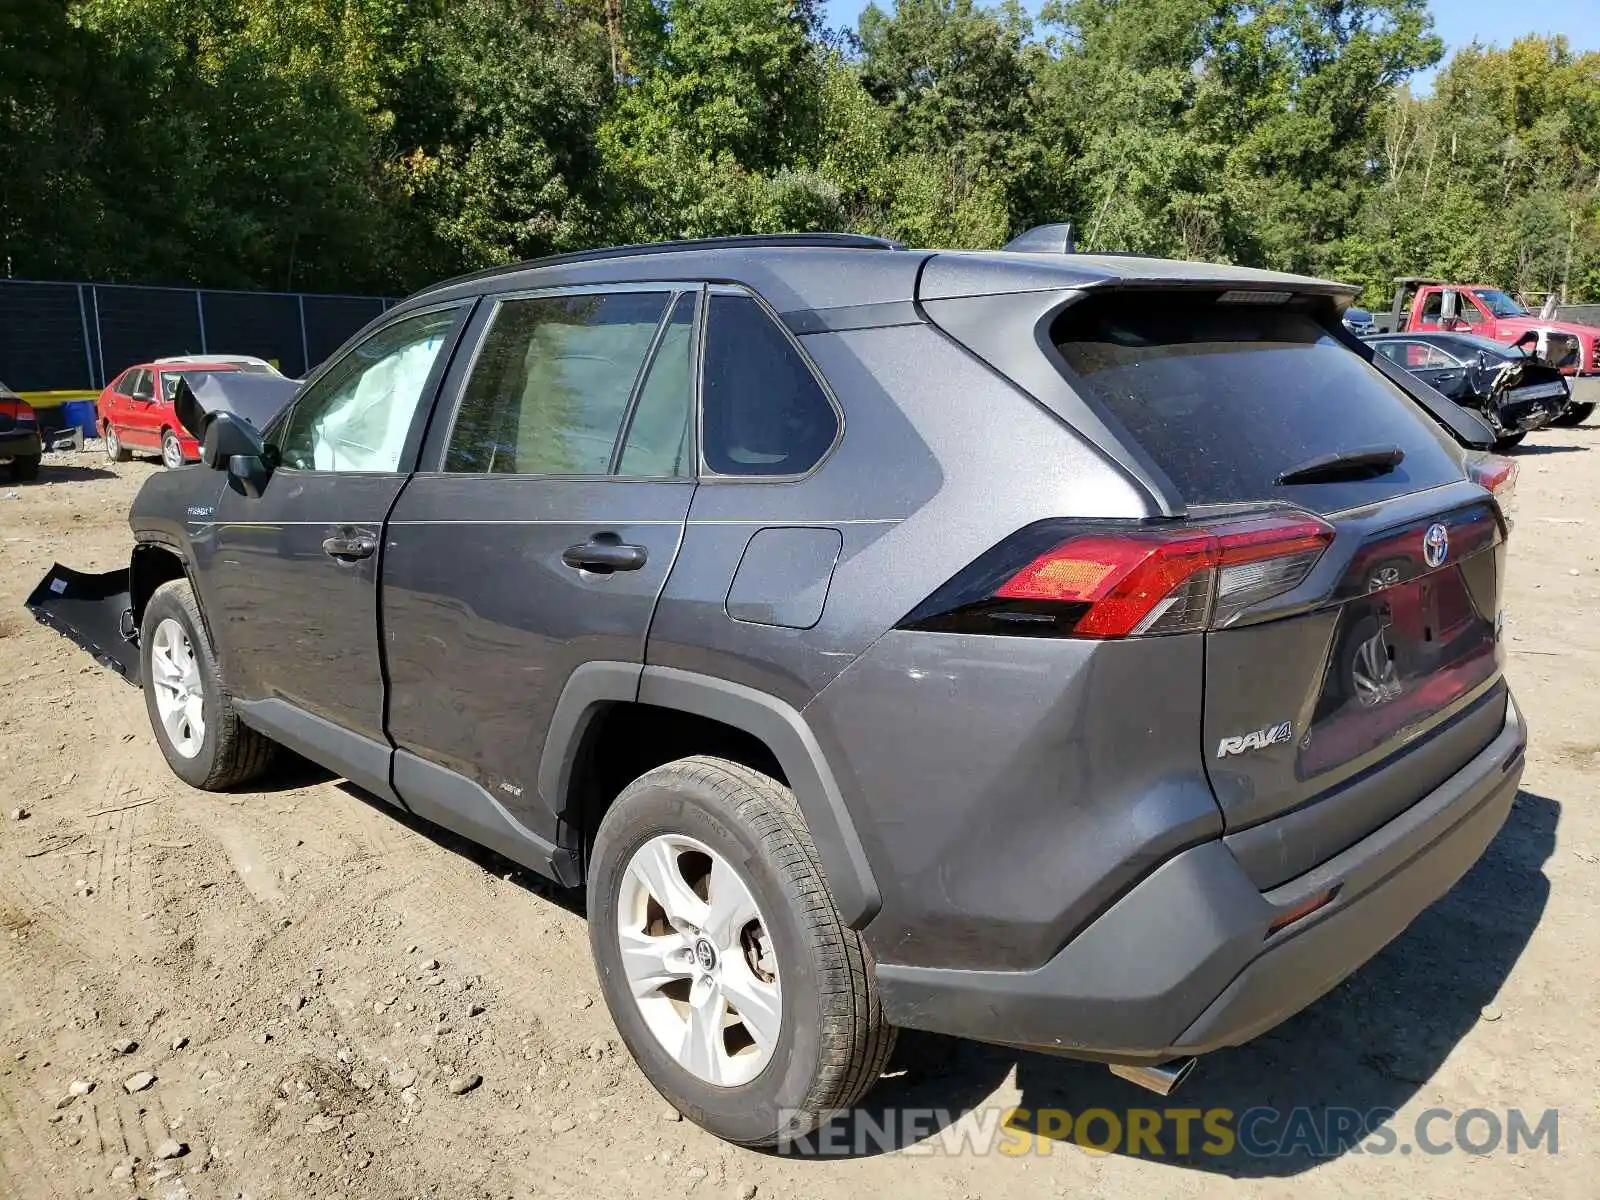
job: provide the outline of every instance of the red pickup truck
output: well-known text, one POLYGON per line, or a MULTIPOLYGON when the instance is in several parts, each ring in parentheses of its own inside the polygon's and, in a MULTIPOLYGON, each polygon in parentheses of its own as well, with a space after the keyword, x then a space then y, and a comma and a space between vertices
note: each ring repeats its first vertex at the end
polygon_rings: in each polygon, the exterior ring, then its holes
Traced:
POLYGON ((1528 348, 1558 367, 1568 377, 1572 390, 1572 405, 1553 424, 1570 426, 1583 423, 1593 412, 1600 399, 1600 327, 1542 317, 1529 311, 1499 289, 1484 285, 1449 283, 1432 279, 1398 278, 1389 323, 1392 332, 1462 332, 1528 348))

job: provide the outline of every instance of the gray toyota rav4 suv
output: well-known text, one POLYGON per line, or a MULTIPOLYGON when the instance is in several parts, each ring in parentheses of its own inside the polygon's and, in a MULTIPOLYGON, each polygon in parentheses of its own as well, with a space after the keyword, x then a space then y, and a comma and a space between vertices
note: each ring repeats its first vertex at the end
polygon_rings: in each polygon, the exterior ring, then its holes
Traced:
POLYGON ((872 238, 819 235, 715 240, 570 255, 455 280, 398 303, 321 367, 259 431, 235 412, 205 416, 205 465, 151 477, 131 511, 137 546, 127 573, 63 599, 119 609, 121 646, 100 649, 143 683, 155 735, 176 774, 201 789, 240 786, 288 746, 390 802, 586 893, 592 950, 609 1011, 642 1070, 673 1105, 725 1139, 771 1146, 859 1099, 881 1074, 900 1026, 1074 1055, 1166 1092, 1202 1053, 1247 1041, 1312 1002, 1390 941, 1479 858, 1508 813, 1523 768, 1524 724, 1503 680, 1500 618, 1510 465, 1474 451, 1493 435, 1342 329, 1352 288, 1261 271, 1118 256, 913 250, 872 238))

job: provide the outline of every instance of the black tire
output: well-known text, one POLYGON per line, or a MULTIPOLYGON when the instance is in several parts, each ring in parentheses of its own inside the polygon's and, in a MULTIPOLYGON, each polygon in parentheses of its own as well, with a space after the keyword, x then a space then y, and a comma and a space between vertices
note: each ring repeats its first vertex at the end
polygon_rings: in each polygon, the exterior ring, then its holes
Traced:
POLYGON ((190 584, 187 580, 169 581, 156 589, 146 607, 140 631, 140 667, 148 713, 158 744, 175 774, 193 787, 214 792, 241 785, 263 774, 273 762, 278 747, 271 740, 242 724, 237 717, 190 584), (174 746, 160 718, 152 676, 151 656, 156 628, 166 619, 177 620, 194 651, 202 687, 202 711, 206 729, 199 750, 193 757, 184 757, 174 746))
POLYGON ((10 466, 11 479, 15 482, 29 482, 37 478, 39 472, 41 459, 40 455, 14 456, 10 466))
POLYGON ((1521 444, 1527 435, 1525 431, 1504 436, 1497 439, 1494 445, 1495 452, 1502 453, 1510 450, 1521 444))
POLYGON ((113 426, 110 422, 105 422, 103 429, 106 454, 109 461, 117 463, 129 462, 132 456, 130 451, 123 445, 113 426))
POLYGON ((184 465, 185 461, 180 441, 177 434, 170 427, 162 430, 161 439, 161 456, 163 465, 169 469, 174 469, 184 465))
POLYGON ((589 936, 602 990, 620 1034, 649 1081, 673 1106, 716 1136, 741 1145, 766 1148, 808 1134, 831 1113, 856 1104, 883 1074, 897 1032, 883 1017, 869 956, 858 934, 841 922, 824 880, 814 846, 790 790, 766 775, 724 759, 694 756, 649 771, 626 788, 602 819, 593 848, 589 885, 589 936), (624 975, 617 929, 618 896, 625 868, 641 845, 660 834, 688 835, 719 853, 745 881, 765 918, 782 985, 781 1030, 769 1062, 760 1075, 742 1086, 722 1087, 703 1081, 678 1064, 644 1022, 624 975))
POLYGON ((1593 402, 1586 403, 1570 403, 1566 411, 1552 421, 1553 426, 1568 427, 1581 426, 1594 412, 1597 405, 1593 402))

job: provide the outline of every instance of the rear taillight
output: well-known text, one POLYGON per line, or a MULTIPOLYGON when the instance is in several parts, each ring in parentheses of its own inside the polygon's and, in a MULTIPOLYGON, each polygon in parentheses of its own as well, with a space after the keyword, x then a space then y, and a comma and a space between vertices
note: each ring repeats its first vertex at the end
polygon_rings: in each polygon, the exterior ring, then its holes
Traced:
POLYGON ((1104 639, 1172 634, 1225 626, 1254 604, 1295 588, 1307 575, 1335 534, 1331 526, 1311 515, 1294 511, 1201 525, 1073 528, 1070 523, 1046 522, 1023 530, 946 584, 908 616, 901 627, 942 631, 1010 633, 1104 639))
POLYGON ((1507 529, 1512 528, 1515 505, 1515 496, 1518 465, 1509 458, 1493 455, 1485 455, 1469 464, 1469 473, 1472 479, 1494 495, 1507 529))
POLYGON ((30 405, 20 400, 16 402, 15 421, 19 424, 36 424, 37 420, 36 413, 30 405))

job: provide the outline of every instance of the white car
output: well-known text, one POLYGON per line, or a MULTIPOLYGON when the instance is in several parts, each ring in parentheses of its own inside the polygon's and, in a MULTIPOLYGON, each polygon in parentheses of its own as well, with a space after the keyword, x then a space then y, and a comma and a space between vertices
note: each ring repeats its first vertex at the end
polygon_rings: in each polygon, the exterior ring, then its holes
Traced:
POLYGON ((183 355, 158 358, 152 361, 159 364, 205 363, 210 364, 222 363, 234 366, 248 373, 260 373, 283 374, 270 362, 255 356, 218 354, 202 354, 200 355, 183 355))

